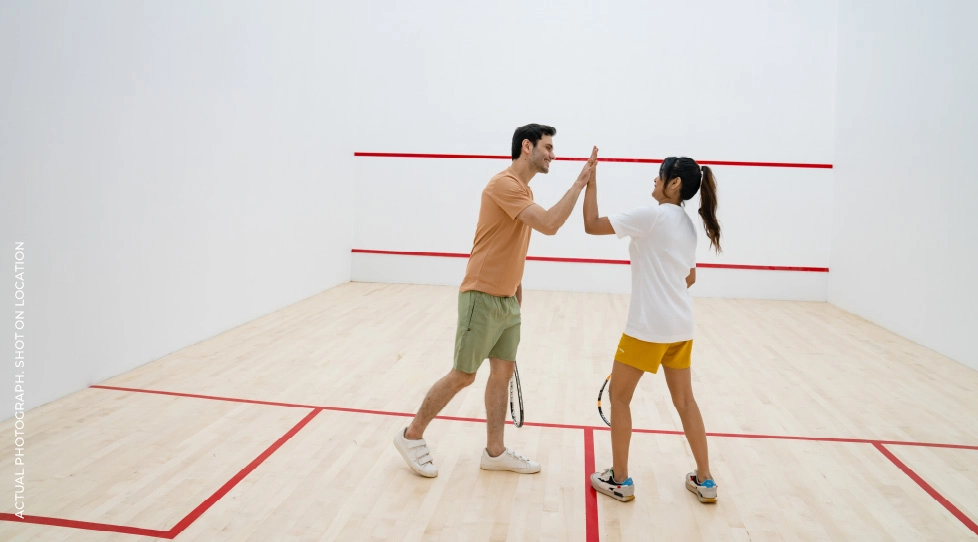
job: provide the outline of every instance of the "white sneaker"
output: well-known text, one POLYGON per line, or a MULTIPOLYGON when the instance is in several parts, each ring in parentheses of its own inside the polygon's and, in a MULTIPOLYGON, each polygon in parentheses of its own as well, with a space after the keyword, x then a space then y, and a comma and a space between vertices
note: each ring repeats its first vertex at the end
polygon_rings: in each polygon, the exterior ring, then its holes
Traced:
POLYGON ((406 428, 398 432, 394 439, 394 444, 407 464, 416 472, 420 475, 431 478, 438 476, 438 471, 434 464, 428 448, 424 439, 409 440, 405 438, 406 428))
POLYGON ((496 457, 490 457, 486 449, 484 448, 481 460, 480 467, 485 470, 489 470, 510 471, 524 474, 537 473, 541 470, 540 464, 524 457, 512 449, 506 448, 504 452, 496 457))

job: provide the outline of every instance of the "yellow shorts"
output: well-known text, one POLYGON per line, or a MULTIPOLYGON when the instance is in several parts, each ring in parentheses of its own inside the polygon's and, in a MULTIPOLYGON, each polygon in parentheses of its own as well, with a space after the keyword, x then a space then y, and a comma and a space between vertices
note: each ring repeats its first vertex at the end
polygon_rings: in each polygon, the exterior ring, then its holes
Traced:
POLYGON ((673 369, 683 369, 691 367, 691 360, 692 340, 674 343, 657 343, 647 342, 622 334, 614 360, 646 372, 657 373, 660 365, 673 369))

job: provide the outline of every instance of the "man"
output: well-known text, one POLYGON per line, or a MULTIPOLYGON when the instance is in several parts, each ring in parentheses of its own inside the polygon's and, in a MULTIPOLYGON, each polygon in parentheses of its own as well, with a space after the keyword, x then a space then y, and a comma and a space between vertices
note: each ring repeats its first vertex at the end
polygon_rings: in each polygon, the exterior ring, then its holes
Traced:
POLYGON ((514 369, 520 333, 521 282, 532 228, 546 235, 554 235, 572 212, 580 194, 587 184, 596 161, 596 147, 572 186, 557 204, 547 210, 535 203, 528 184, 537 173, 547 173, 554 157, 552 137, 557 133, 553 127, 530 124, 516 129, 512 142, 512 165, 492 178, 482 192, 481 205, 473 246, 459 294, 457 331, 453 369, 431 387, 411 424, 394 437, 395 446, 409 466, 421 476, 436 477, 438 473, 423 436, 426 427, 456 394, 475 380, 475 374, 486 358, 490 359, 490 373, 485 392, 487 424, 487 444, 482 453, 481 468, 489 470, 507 470, 522 473, 540 472, 539 464, 504 446, 504 431, 508 384, 514 369))

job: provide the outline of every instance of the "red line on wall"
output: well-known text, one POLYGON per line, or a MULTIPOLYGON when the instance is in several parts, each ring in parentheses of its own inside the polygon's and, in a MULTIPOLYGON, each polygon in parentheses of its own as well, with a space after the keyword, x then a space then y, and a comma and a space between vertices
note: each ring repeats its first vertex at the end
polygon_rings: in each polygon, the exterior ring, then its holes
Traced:
POLYGON ((625 265, 629 265, 631 261, 627 260, 599 259, 581 258, 548 257, 537 256, 527 256, 526 261, 533 261, 557 262, 568 263, 587 263, 602 264, 625 265))
MULTIPOLYGON (((354 157, 395 158, 451 159, 498 159, 511 160, 511 156, 501 155, 447 154, 415 153, 390 153, 368 152, 355 152, 354 157)), ((702 165, 712 165, 758 167, 799 168, 822 169, 833 169, 833 164, 805 163, 759 162, 745 161, 698 160, 697 162, 702 165)), ((664 159, 652 158, 607 158, 601 157, 598 162, 641 163, 662 163, 664 159)), ((586 161, 587 157, 556 157, 557 161, 586 161)))
POLYGON ((362 249, 355 249, 355 248, 350 251, 353 253, 378 254, 389 255, 423 256, 434 257, 465 258, 469 258, 471 254, 465 253, 451 253, 429 252, 394 251, 362 249))
POLYGON ((829 272, 829 268, 819 267, 791 266, 772 266, 754 265, 732 264, 697 263, 695 267, 700 268, 735 269, 750 270, 796 271, 805 272, 829 272))
MULTIPOLYGON (((696 263, 697 268, 735 269, 742 270, 798 271, 805 272, 829 272, 829 268, 819 267, 776 266, 732 264, 696 263)), ((461 258, 467 258, 471 255, 465 253, 453 253, 379 250, 363 249, 351 249, 352 253, 392 255, 461 258)), ((578 258, 534 256, 527 256, 526 261, 537 261, 573 263, 610 264, 619 265, 630 265, 630 260, 578 258)))
POLYGON ((911 469, 901 461, 891 452, 880 443, 876 442, 874 446, 898 468, 906 474, 919 485, 922 489, 943 506, 955 517, 974 533, 978 535, 978 524, 965 514, 925 481, 911 469))

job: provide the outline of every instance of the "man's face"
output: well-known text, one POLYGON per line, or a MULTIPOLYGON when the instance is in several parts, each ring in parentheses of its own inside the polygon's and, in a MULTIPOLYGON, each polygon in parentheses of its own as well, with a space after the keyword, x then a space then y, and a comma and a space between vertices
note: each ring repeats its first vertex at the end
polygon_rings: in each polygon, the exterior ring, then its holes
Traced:
POLYGON ((529 157, 530 165, 539 173, 548 174, 550 162, 555 159, 553 148, 552 136, 547 135, 543 135, 536 145, 532 147, 529 157))

